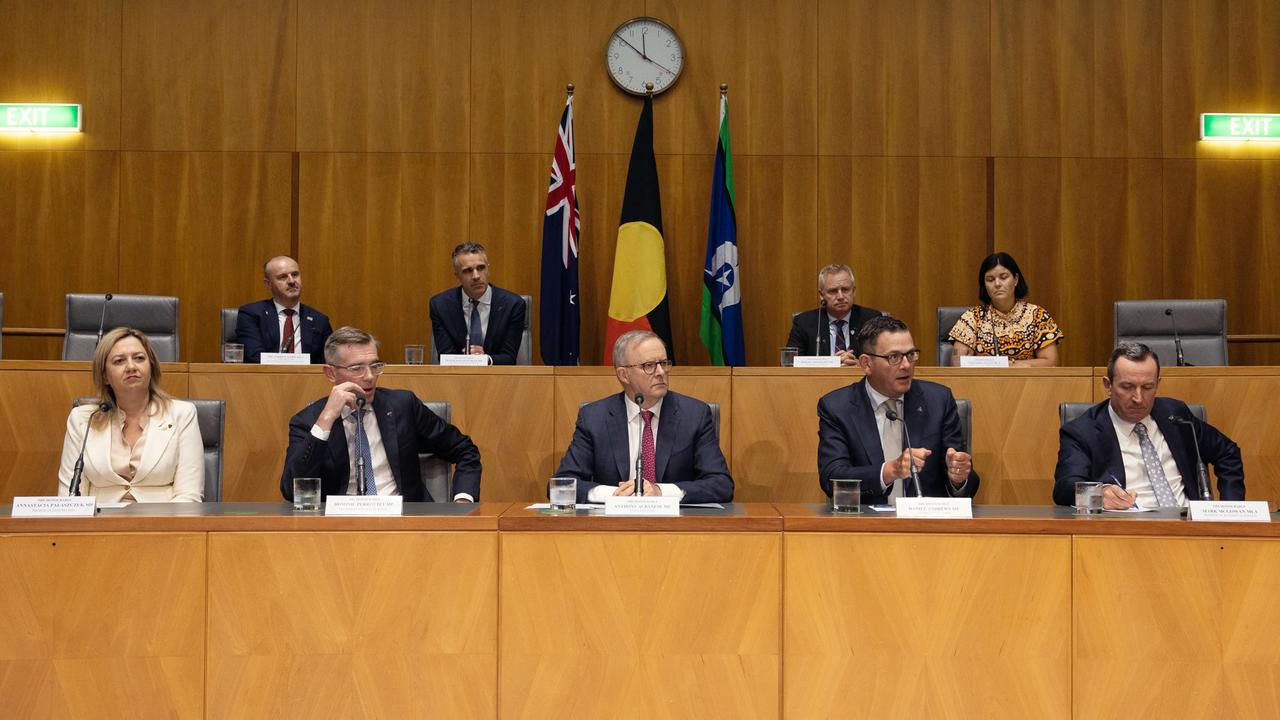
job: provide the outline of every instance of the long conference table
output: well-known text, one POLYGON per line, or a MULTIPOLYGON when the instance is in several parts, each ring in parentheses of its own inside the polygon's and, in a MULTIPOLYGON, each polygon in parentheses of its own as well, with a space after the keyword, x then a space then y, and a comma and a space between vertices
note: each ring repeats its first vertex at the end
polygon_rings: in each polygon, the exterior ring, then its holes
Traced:
POLYGON ((683 510, 681 517, 611 518, 589 511, 555 517, 517 502, 473 505, 407 504, 403 517, 363 518, 302 514, 278 503, 161 505, 108 509, 93 518, 22 519, 0 509, 0 705, 4 717, 377 718, 1039 718, 1192 717, 1275 718, 1280 712, 1280 524, 1191 523, 1174 514, 1073 517, 1066 508, 978 505, 972 520, 913 520, 868 510, 859 516, 834 516, 821 504, 749 503, 683 510))

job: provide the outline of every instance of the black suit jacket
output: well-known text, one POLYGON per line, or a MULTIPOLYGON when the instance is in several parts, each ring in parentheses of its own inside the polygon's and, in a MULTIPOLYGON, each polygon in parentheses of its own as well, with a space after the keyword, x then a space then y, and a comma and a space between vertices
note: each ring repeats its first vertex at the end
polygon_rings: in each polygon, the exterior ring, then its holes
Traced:
MULTIPOLYGON (((485 351, 497 365, 515 365, 525 324, 526 307, 523 298, 516 294, 491 285, 493 292, 488 324, 483 345, 485 351)), ((468 344, 469 327, 464 320, 461 288, 453 287, 432 297, 429 303, 431 327, 437 350, 441 354, 453 354, 464 353, 468 344)))
MULTIPOLYGON (((467 493, 478 502, 480 498, 481 461, 479 451, 470 438, 432 412, 410 391, 378 388, 374 394, 373 407, 390 468, 400 493, 407 502, 448 502, 453 498, 431 498, 422 482, 418 454, 430 452, 455 465, 453 488, 455 493, 467 493)), ((310 433, 327 401, 327 397, 312 403, 291 418, 289 426, 289 441, 280 486, 283 497, 292 501, 294 477, 321 477, 322 496, 346 494, 351 475, 344 422, 334 422, 327 442, 321 441, 310 433)))
MULTIPOLYGON (((244 359, 246 363, 259 363, 262 352, 278 352, 281 345, 280 329, 275 307, 271 298, 242 306, 239 310, 236 329, 237 342, 244 346, 244 359)), ((312 364, 323 364, 323 347, 332 330, 328 317, 314 308, 299 303, 299 311, 294 319, 301 329, 298 333, 302 351, 310 354, 312 364)))
MULTIPOLYGON (((669 391, 663 399, 655 446, 656 482, 676 484, 684 493, 683 503, 732 502, 734 485, 719 445, 710 407, 702 401, 669 391)), ((620 393, 586 405, 580 409, 573 438, 555 475, 577 477, 578 502, 587 502, 589 491, 598 485, 618 486, 628 478, 632 469, 630 464, 627 417, 624 396, 620 393)))
MULTIPOLYGON (((830 325, 824 309, 820 308, 800 313, 795 318, 785 347, 797 347, 802 355, 830 355, 830 325)), ((850 340, 849 344, 851 348, 855 345, 855 341, 858 330, 870 319, 882 315, 880 311, 856 305, 851 306, 848 332, 850 340)))
MULTIPOLYGON (((1156 397, 1150 414, 1163 435, 1181 476, 1186 497, 1199 500, 1194 443, 1191 427, 1175 423, 1168 418, 1174 416, 1191 419, 1198 437, 1201 456, 1205 462, 1212 465, 1218 480, 1218 491, 1221 500, 1243 500, 1245 496, 1243 464, 1240 451, 1236 443, 1209 424, 1201 421, 1192 414, 1184 402, 1170 398, 1156 397)), ((1060 429, 1060 444, 1052 497, 1058 505, 1074 505, 1075 481, 1109 481, 1112 476, 1127 487, 1123 461, 1114 425, 1108 411, 1109 401, 1102 401, 1060 429)))
MULTIPOLYGON (((887 502, 888 493, 881 491, 881 467, 885 461, 875 417, 864 380, 824 395, 818 402, 819 433, 818 464, 820 487, 830 497, 832 478, 861 480, 863 502, 874 504, 887 502)), ((948 447, 967 452, 955 400, 949 388, 916 378, 903 398, 904 416, 913 447, 930 449, 932 453, 918 471, 923 494, 932 497, 973 497, 979 488, 980 478, 972 469, 965 485, 957 490, 947 478, 945 458, 948 447)))

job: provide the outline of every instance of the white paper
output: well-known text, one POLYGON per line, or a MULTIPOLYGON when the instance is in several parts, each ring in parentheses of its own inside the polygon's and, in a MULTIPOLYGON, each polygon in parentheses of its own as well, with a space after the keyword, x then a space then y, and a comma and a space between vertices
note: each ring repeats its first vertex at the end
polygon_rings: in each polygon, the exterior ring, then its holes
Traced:
POLYGON ((27 497, 14 497, 11 513, 11 517, 94 517, 96 508, 96 498, 92 496, 85 496, 65 497, 49 496, 27 497))
POLYGON ((837 368, 841 367, 841 358, 833 355, 829 356, 801 356, 799 355, 794 358, 793 366, 797 368, 837 368))
POLYGON ((960 357, 960 367, 994 368, 999 367, 1009 367, 1009 360, 1007 356, 985 356, 965 355, 960 357))
POLYGON ((907 518, 931 518, 964 519, 972 518, 972 498, 907 497, 896 498, 896 512, 898 517, 907 518))
POLYGON ((260 364, 267 365, 309 365, 311 361, 310 355, 306 353, 267 353, 265 352, 260 354, 260 364))
POLYGON ((605 515, 648 516, 679 516, 679 498, 664 496, 612 496, 605 499, 605 515))
MULTIPOLYGON (((575 503, 575 508, 582 509, 596 509, 603 508, 604 504, 594 503, 580 503, 575 503)), ((536 503, 525 507, 526 510, 544 510, 551 509, 550 503, 536 503)))
POLYGON ((1189 516, 1192 521, 1244 522, 1271 522, 1270 513, 1267 501, 1189 501, 1189 516))
POLYGON ((1157 508, 1147 508, 1139 506, 1132 506, 1132 507, 1121 509, 1103 509, 1103 513, 1131 514, 1151 512, 1155 512, 1157 508))
POLYGON ((398 516, 402 514, 403 496, 386 496, 374 495, 360 496, 330 495, 325 497, 325 516, 398 516))
POLYGON ((885 504, 868 505, 868 507, 872 510, 876 512, 895 512, 895 507, 891 505, 885 504))
POLYGON ((440 354, 440 365, 445 366, 486 366, 491 364, 493 359, 488 355, 458 354, 440 354))

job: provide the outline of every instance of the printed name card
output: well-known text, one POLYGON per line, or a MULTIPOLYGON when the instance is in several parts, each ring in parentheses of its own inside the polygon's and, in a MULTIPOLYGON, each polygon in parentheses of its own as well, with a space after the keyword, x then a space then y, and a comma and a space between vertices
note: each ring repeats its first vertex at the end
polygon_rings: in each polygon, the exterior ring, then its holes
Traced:
POLYGON ((664 496, 611 496, 606 498, 605 507, 605 515, 635 516, 679 516, 679 498, 664 496))
POLYGON ((310 355, 305 353, 267 353, 265 352, 260 354, 260 364, 267 365, 309 365, 311 361, 310 355))
POLYGON ((440 365, 445 366, 486 366, 491 364, 493 359, 488 355, 458 354, 440 354, 440 365))
POLYGON ((960 357, 960 367, 991 368, 1005 368, 1009 367, 1009 359, 1005 356, 979 356, 968 355, 960 357))
POLYGON ((1270 522, 1270 512, 1266 501, 1189 501, 1189 520, 1196 521, 1239 522, 1270 522))
POLYGON ((972 519, 972 498, 908 497, 901 497, 896 500, 896 516, 903 518, 961 519, 972 519))
POLYGON ((373 495, 363 496, 330 495, 325 497, 325 516, 402 516, 403 496, 377 496, 373 495))
POLYGON ((20 496, 14 498, 11 513, 11 517, 94 517, 96 509, 96 498, 92 496, 62 497, 24 497, 20 496))
POLYGON ((793 361, 793 366, 797 368, 837 368, 841 367, 841 359, 837 356, 803 356, 797 355, 793 361))

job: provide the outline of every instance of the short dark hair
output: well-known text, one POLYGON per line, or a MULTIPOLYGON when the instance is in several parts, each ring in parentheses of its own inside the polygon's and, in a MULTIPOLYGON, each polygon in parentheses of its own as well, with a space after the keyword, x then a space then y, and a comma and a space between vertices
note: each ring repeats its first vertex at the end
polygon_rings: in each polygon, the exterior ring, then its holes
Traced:
POLYGON ((1108 381, 1114 381, 1114 372, 1117 360, 1123 357, 1132 362, 1142 362, 1149 358, 1153 358, 1156 365, 1156 375, 1158 379, 1160 372, 1160 363, 1159 356, 1146 344, 1138 342, 1121 342, 1113 351, 1108 362, 1106 374, 1108 381))
POLYGON ((1028 295, 1029 289, 1025 277, 1013 257, 1006 252, 996 252, 986 257, 981 264, 977 275, 978 295, 981 303, 989 305, 992 301, 985 285, 985 275, 997 266, 1005 267, 1018 278, 1015 290, 1015 299, 1023 299, 1028 295))
POLYGON ((456 245, 451 254, 451 262, 454 262, 459 255, 464 254, 484 254, 487 260, 487 252, 482 244, 474 242, 464 242, 456 245))
POLYGON ((325 362, 330 365, 336 365, 339 349, 346 346, 372 344, 377 348, 381 347, 379 341, 369 333, 353 326, 343 326, 333 332, 325 341, 323 351, 325 362))
POLYGON ((901 320, 891 316, 883 315, 874 317, 863 324, 857 334, 855 346, 859 354, 873 352, 879 336, 884 333, 910 332, 908 326, 901 320))

